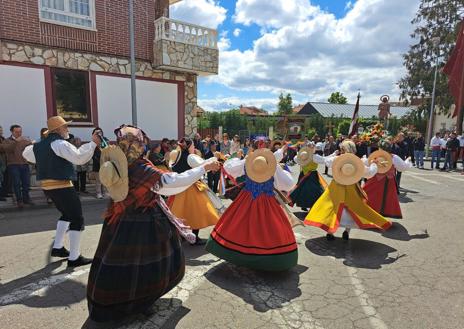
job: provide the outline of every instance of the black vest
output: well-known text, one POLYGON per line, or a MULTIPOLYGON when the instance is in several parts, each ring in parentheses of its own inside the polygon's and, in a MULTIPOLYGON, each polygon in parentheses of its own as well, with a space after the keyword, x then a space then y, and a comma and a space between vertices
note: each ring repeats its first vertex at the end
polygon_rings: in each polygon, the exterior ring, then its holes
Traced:
POLYGON ((74 173, 74 168, 72 163, 61 157, 57 156, 51 147, 51 143, 57 140, 63 139, 61 136, 55 133, 51 133, 44 139, 33 145, 33 151, 36 159, 37 175, 37 180, 53 179, 56 180, 72 180, 74 173))

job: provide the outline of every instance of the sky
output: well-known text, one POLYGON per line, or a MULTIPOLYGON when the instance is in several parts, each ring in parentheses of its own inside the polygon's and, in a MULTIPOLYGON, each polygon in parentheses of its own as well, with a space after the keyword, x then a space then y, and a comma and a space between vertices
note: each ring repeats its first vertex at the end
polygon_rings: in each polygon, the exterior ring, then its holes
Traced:
POLYGON ((378 104, 380 96, 386 94, 391 95, 391 101, 398 101, 400 92, 396 84, 405 73, 402 56, 413 42, 410 35, 414 28, 411 23, 418 9, 420 0, 207 0, 184 0, 170 7, 170 17, 188 22, 217 29, 219 37, 219 75, 198 78, 198 104, 207 111, 223 111, 243 105, 260 107, 272 112, 276 110, 279 93, 291 93, 295 105, 309 102, 326 102, 332 92, 339 91, 347 97, 349 103, 355 103, 357 93, 361 92, 361 104, 378 104))

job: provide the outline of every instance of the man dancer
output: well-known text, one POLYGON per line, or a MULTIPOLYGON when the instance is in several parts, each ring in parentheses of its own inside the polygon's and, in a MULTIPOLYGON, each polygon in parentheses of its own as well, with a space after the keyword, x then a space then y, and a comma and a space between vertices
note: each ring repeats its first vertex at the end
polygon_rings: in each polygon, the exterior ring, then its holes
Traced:
POLYGON ((100 141, 96 132, 92 136, 92 142, 83 145, 78 149, 66 140, 69 136, 68 123, 62 117, 56 116, 48 119, 47 123, 48 129, 46 138, 35 144, 27 147, 23 153, 23 157, 32 163, 37 163, 37 179, 41 181, 42 188, 46 194, 53 202, 62 215, 57 224, 56 234, 51 257, 68 257, 68 267, 76 267, 89 264, 93 261, 80 255, 80 246, 81 232, 84 228, 84 221, 80 199, 72 184, 73 170, 73 165, 82 165, 90 161, 97 145, 100 141), (64 246, 64 237, 69 228, 70 252, 64 246))

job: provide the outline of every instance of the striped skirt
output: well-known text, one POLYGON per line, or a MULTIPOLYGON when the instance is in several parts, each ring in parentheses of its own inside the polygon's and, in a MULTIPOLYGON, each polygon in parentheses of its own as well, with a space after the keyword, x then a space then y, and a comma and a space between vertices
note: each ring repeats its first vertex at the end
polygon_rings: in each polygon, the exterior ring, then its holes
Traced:
POLYGON ((91 267, 88 281, 87 294, 89 313, 91 319, 98 322, 116 320, 129 315, 142 312, 151 307, 156 300, 176 286, 184 276, 185 268, 185 260, 178 233, 162 211, 157 207, 152 209, 140 210, 129 210, 118 220, 111 224, 104 223, 99 243, 91 267))

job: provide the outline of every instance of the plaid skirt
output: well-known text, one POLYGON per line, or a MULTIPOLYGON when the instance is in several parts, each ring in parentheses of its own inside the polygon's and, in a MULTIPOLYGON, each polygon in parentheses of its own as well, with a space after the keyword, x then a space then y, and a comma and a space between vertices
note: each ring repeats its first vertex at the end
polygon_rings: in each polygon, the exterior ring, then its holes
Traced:
POLYGON ((104 223, 98 246, 90 270, 87 289, 89 316, 93 321, 102 322, 116 320, 129 315, 142 312, 151 307, 156 300, 176 286, 183 278, 185 271, 185 260, 178 233, 162 211, 157 207, 150 209, 128 209, 121 217, 112 224, 104 223))

